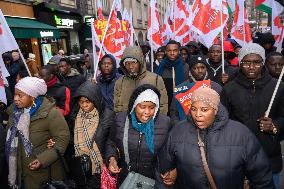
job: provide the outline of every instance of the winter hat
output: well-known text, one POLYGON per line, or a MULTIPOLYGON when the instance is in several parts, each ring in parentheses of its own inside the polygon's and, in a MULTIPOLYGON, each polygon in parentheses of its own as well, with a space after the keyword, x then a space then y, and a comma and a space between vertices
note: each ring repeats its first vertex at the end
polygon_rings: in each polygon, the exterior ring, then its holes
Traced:
POLYGON ((28 57, 29 55, 29 59, 35 59, 36 55, 35 57, 35 54, 31 53, 29 53, 28 57))
POLYGON ((190 62, 189 67, 191 70, 193 66, 199 63, 204 64, 207 68, 208 64, 206 60, 206 57, 201 55, 194 55, 192 56, 191 57, 189 62, 189 64, 190 62))
POLYGON ((153 102, 155 105, 156 103, 154 118, 153 116, 154 120, 156 116, 160 107, 160 94, 157 88, 151 85, 147 84, 143 84, 135 89, 130 98, 128 108, 128 114, 131 114, 134 110, 136 106, 140 103, 145 102, 153 102))
POLYGON ((15 88, 25 93, 30 96, 35 98, 41 95, 45 95, 47 91, 47 86, 44 80, 36 77, 26 77, 22 79, 16 84, 15 88))
POLYGON ((264 64, 265 58, 265 49, 263 47, 256 43, 249 43, 245 45, 242 48, 239 52, 238 58, 239 60, 239 64, 241 64, 243 58, 247 55, 252 54, 256 54, 260 56, 263 60, 263 64, 264 64))
POLYGON ((197 101, 201 101, 207 104, 211 107, 216 110, 218 110, 218 108, 220 101, 220 97, 218 93, 214 90, 210 88, 206 87, 201 87, 193 92, 191 100, 192 104, 193 103, 197 101))
POLYGON ((133 112, 135 108, 139 103, 146 102, 151 102, 155 104, 156 105, 155 110, 155 112, 153 118, 155 118, 159 108, 159 98, 157 94, 151 89, 146 89, 146 90, 139 94, 135 101, 131 112, 133 112))

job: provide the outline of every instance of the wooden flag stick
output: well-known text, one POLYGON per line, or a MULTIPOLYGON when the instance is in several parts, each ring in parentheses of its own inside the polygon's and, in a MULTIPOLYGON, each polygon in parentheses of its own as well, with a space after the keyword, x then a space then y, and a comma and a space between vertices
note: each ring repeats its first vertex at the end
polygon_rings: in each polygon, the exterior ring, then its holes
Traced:
POLYGON ((278 80, 275 88, 270 102, 267 110, 265 113, 265 117, 268 117, 269 115, 274 101, 278 90, 284 74, 284 65, 281 72, 281 73, 278 80))

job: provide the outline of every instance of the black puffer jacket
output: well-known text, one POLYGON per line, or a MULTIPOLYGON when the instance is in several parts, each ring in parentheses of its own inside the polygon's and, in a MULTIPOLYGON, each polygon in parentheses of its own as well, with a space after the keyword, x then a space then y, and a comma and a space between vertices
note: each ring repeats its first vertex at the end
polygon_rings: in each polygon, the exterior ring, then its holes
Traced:
MULTIPOLYGON (((165 141, 171 128, 170 121, 169 117, 158 113, 155 118, 154 123, 154 154, 151 153, 146 143, 146 139, 144 134, 140 134, 138 131, 133 128, 131 121, 129 121, 128 137, 128 149, 130 161, 130 170, 141 174, 147 177, 155 179, 155 163, 156 156, 160 149, 162 145, 165 141)), ((145 90, 150 89, 154 91, 160 99, 160 93, 156 88, 151 85, 146 84, 140 86, 135 90, 131 96, 128 107, 128 112, 121 112, 116 115, 116 124, 112 131, 110 135, 110 140, 107 146, 106 157, 107 163, 110 157, 115 157, 119 164, 119 167, 124 168, 120 174, 122 182, 127 173, 127 165, 125 161, 125 157, 123 143, 125 123, 127 116, 131 120, 130 116, 131 111, 135 101, 140 94, 145 90), (118 154, 117 148, 120 153, 118 154)))
MULTIPOLYGON (((265 69, 264 69, 262 73, 262 77, 254 82, 249 80, 240 72, 236 78, 231 82, 224 87, 221 96, 221 100, 223 105, 227 107, 231 119, 238 121, 242 123, 248 127, 256 136, 259 140, 270 160, 272 167, 273 173, 279 173, 282 169, 282 161, 281 148, 280 143, 277 136, 267 133, 260 132, 259 128, 259 124, 257 120, 262 117, 267 109, 273 93, 277 80, 273 79, 265 69)), ((269 116, 278 129, 279 134, 283 133, 283 129, 284 123, 283 124, 284 114, 284 84, 281 83, 274 102, 269 116)))
MULTIPOLYGON (((227 111, 221 104, 218 113, 212 126, 205 130, 201 131, 201 137, 204 141, 207 160, 211 173, 219 189, 242 189, 245 175, 251 182, 255 189, 273 189, 272 173, 270 167, 269 162, 264 152, 256 138, 245 126, 238 122, 229 120, 227 111)), ((190 116, 188 119, 181 122, 172 129, 167 142, 162 149, 159 155, 160 169, 162 173, 177 167, 177 181, 179 188, 186 189, 209 189, 209 183, 203 168, 197 136, 197 129, 190 116)))
MULTIPOLYGON (((103 157, 105 151, 105 147, 110 131, 111 128, 114 124, 114 119, 115 115, 113 111, 105 107, 101 93, 99 87, 91 82, 92 81, 87 81, 81 85, 78 89, 76 94, 75 95, 76 103, 79 99, 79 97, 85 97, 89 99, 95 106, 99 113, 99 123, 95 134, 94 139, 103 157)), ((76 106, 75 110, 72 114, 71 121, 72 119, 72 129, 71 133, 74 133, 74 123, 79 109, 80 108, 76 106)))

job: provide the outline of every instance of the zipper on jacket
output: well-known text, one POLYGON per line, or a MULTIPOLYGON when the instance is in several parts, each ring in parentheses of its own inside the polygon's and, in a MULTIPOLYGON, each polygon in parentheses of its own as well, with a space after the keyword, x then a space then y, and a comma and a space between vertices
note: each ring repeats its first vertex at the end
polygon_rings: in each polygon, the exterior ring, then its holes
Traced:
POLYGON ((138 150, 136 162, 136 172, 139 172, 139 163, 140 159, 141 149, 142 137, 143 133, 141 132, 139 132, 138 149, 137 147, 137 151, 138 150))
POLYGON ((255 93, 256 92, 255 81, 254 79, 252 83, 253 85, 253 93, 255 93))

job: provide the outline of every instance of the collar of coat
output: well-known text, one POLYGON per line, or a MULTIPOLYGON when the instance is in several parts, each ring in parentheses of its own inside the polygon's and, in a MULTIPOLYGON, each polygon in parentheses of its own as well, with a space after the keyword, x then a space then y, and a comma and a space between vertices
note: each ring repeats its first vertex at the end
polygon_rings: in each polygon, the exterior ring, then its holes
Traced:
MULTIPOLYGON (((54 105, 54 103, 51 103, 45 96, 43 100, 43 101, 40 107, 39 108, 34 114, 31 118, 31 121, 34 121, 40 119, 45 118, 47 117, 50 110, 54 105)), ((15 103, 11 104, 7 111, 7 112, 9 116, 12 115, 15 104, 13 104, 15 103)))
POLYGON ((269 83, 272 78, 268 72, 267 69, 263 68, 260 78, 254 81, 247 79, 245 75, 240 71, 239 72, 236 78, 236 82, 243 86, 244 87, 248 89, 257 88, 255 89, 260 89, 264 87, 267 83, 269 83))

